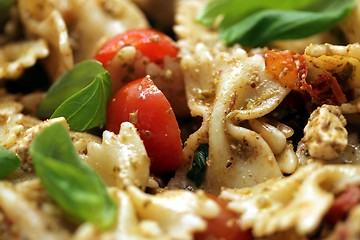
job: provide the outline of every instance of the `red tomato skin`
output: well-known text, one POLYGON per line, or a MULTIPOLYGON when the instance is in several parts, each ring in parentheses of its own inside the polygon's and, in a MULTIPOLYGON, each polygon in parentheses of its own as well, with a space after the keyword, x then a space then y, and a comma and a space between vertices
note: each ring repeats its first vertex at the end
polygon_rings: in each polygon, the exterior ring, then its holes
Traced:
POLYGON ((194 240, 252 240, 253 237, 250 231, 242 231, 236 222, 239 217, 236 213, 227 208, 227 202, 223 199, 219 198, 216 196, 210 194, 206 194, 208 197, 217 202, 220 208, 220 212, 218 216, 210 219, 206 219, 207 223, 207 229, 203 232, 196 233, 194 236, 194 240))
POLYGON ((336 196, 332 205, 325 216, 325 220, 329 222, 334 224, 343 219, 354 206, 360 202, 360 186, 347 186, 345 190, 337 196, 336 196))
POLYGON ((151 160, 150 172, 157 173, 169 172, 177 169, 183 163, 182 146, 179 127, 175 116, 169 102, 163 94, 148 77, 130 82, 117 91, 108 105, 107 118, 107 124, 106 128, 111 131, 118 133, 119 129, 121 123, 127 121, 131 122, 136 126, 139 131, 140 136, 143 141, 148 154, 151 160))
POLYGON ((174 42, 171 38, 164 34, 155 30, 149 29, 133 29, 135 30, 130 30, 124 33, 121 33, 116 35, 104 44, 96 54, 94 58, 102 63, 105 68, 108 64, 116 55, 118 51, 122 48, 126 46, 133 46, 144 55, 148 57, 150 61, 161 64, 165 56, 176 57, 179 51, 174 42))

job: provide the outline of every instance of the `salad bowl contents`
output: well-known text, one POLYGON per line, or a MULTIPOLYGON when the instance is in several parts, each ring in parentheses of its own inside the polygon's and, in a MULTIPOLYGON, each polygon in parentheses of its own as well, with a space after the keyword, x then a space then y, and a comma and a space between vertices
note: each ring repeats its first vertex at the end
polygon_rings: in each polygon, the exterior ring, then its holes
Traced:
POLYGON ((250 239, 268 240, 277 239, 360 239, 360 155, 359 130, 360 120, 360 66, 359 1, 351 0, 258 1, 228 0, 170 0, 165 5, 156 0, 71 0, 5 0, 0 3, 0 239, 167 239, 171 240, 250 239))

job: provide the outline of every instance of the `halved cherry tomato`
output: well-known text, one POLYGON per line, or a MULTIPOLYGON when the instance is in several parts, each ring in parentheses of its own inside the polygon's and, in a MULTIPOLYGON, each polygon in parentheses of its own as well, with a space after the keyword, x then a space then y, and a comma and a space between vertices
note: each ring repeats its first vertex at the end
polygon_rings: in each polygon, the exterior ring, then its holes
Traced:
POLYGON ((126 46, 133 46, 144 55, 148 57, 150 61, 157 63, 162 63, 165 56, 175 57, 179 51, 174 42, 171 38, 164 34, 155 30, 147 29, 135 29, 137 30, 132 30, 116 35, 102 46, 95 56, 95 59, 101 62, 105 68, 110 61, 115 57, 118 51, 122 48, 126 46))
POLYGON ((239 216, 234 212, 227 208, 227 202, 223 199, 219 198, 216 196, 209 194, 207 194, 208 197, 217 202, 220 208, 220 213, 214 218, 206 219, 207 223, 207 229, 203 232, 195 233, 194 238, 196 240, 207 240, 211 239, 218 240, 249 240, 254 239, 250 231, 242 231, 237 223, 239 216))
POLYGON ((151 165, 150 170, 154 173, 159 173, 172 171, 177 169, 183 163, 182 146, 179 127, 173 111, 168 101, 162 92, 157 88, 149 77, 145 77, 131 82, 119 89, 109 103, 107 111, 107 124, 106 128, 118 134, 120 125, 123 122, 128 121, 134 124, 137 128, 143 141, 148 154, 151 160, 151 165))
POLYGON ((147 29, 135 29, 116 35, 100 48, 94 58, 102 63, 105 69, 110 73, 112 81, 112 91, 115 92, 128 82, 150 74, 152 79, 168 99, 174 111, 179 118, 188 117, 190 113, 187 103, 185 93, 185 88, 180 67, 180 61, 177 57, 179 50, 174 42, 171 38, 164 34, 155 30, 147 29), (125 46, 130 46, 134 47, 136 51, 135 56, 132 51, 126 51, 121 56, 121 51, 125 46), (169 61, 166 63, 163 62, 167 57, 169 61), (153 66, 154 64, 158 67, 153 66))

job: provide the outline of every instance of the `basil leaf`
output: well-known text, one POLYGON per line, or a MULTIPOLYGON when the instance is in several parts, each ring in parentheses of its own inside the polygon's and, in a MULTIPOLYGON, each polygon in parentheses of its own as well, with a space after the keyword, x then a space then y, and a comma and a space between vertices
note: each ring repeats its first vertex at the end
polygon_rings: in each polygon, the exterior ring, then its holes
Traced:
POLYGON ((355 0, 320 0, 316 1, 308 0, 299 1, 287 0, 261 1, 227 0, 214 0, 207 5, 204 10, 199 16, 199 21, 208 26, 212 25, 218 17, 222 18, 219 27, 220 37, 229 45, 236 43, 252 47, 266 44, 272 41, 282 39, 293 39, 306 37, 321 32, 328 30, 344 18, 354 7, 356 3, 355 0))
POLYGON ((88 60, 82 62, 75 65, 73 69, 66 73, 57 80, 49 89, 46 96, 42 101, 38 109, 37 114, 40 118, 49 118, 54 112, 64 101, 83 89, 91 83, 98 74, 105 73, 106 71, 100 62, 93 60, 88 60))
POLYGON ((86 87, 63 102, 55 111, 50 118, 54 118, 62 116, 66 119, 71 129, 77 131, 82 131, 96 127, 102 125, 106 123, 106 108, 108 100, 111 96, 111 82, 109 72, 98 74, 92 82, 86 87))
POLYGON ((294 1, 284 0, 260 1, 262 0, 255 1, 233 0, 214 0, 209 2, 201 12, 197 18, 202 23, 209 27, 211 27, 218 16, 224 17, 221 23, 221 27, 227 27, 235 22, 240 21, 244 18, 258 11, 267 9, 288 10, 297 9, 318 8, 322 1, 318 3, 313 0, 308 0, 294 1))
POLYGON ((193 161, 191 170, 187 173, 187 178, 191 180, 198 186, 200 186, 203 180, 206 170, 207 166, 206 162, 208 159, 208 151, 209 147, 208 144, 201 144, 197 149, 195 153, 193 161))
POLYGON ((13 5, 14 7, 15 1, 16 0, 0 0, 0 33, 1 35, 4 31, 5 26, 7 21, 9 20, 10 14, 10 10, 13 5))
POLYGON ((12 152, 0 146, 0 178, 4 178, 6 177, 13 172, 18 168, 19 168, 21 163, 20 162, 19 158, 12 152))
POLYGON ((115 220, 116 212, 116 205, 110 197, 102 180, 94 170, 80 159, 65 126, 61 123, 55 123, 44 129, 35 137, 30 147, 30 151, 37 176, 39 177, 44 187, 52 199, 66 212, 78 220, 90 222, 102 229, 110 227, 115 220))
POLYGON ((15 3, 15 0, 0 0, 0 10, 7 10, 11 8, 15 3))

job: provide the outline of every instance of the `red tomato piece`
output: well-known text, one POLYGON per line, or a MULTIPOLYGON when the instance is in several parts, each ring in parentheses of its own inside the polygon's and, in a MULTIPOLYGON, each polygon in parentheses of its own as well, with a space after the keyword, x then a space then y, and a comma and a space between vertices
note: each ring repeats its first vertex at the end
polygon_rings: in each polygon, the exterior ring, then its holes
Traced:
POLYGON ((289 50, 277 52, 273 50, 266 50, 264 56, 266 67, 266 71, 276 79, 283 87, 287 87, 293 90, 298 90, 300 87, 300 80, 304 77, 298 73, 301 72, 303 75, 303 68, 301 71, 299 68, 300 64, 305 61, 301 55, 289 50))
POLYGON ((164 95, 155 85, 149 77, 145 77, 128 83, 118 90, 112 99, 109 103, 107 111, 107 124, 106 128, 118 134, 120 125, 123 122, 128 121, 134 124, 137 128, 143 141, 148 154, 151 160, 151 165, 150 170, 154 173, 158 173, 167 172, 175 170, 183 163, 182 146, 179 127, 173 111, 168 101, 164 95))
POLYGON ((303 91, 311 97, 311 101, 317 105, 327 104, 338 105, 347 102, 346 97, 336 78, 325 71, 319 75, 317 80, 310 83, 307 82, 308 69, 305 57, 293 51, 288 50, 282 51, 266 50, 264 56, 267 73, 274 77, 283 87, 287 87, 293 90, 299 91, 303 91))
POLYGON ((325 219, 330 222, 335 224, 336 223, 344 218, 347 214, 354 206, 360 202, 360 187, 356 186, 347 186, 347 188, 341 193, 337 196, 336 196, 332 205, 325 216, 325 219))
POLYGON ((112 91, 115 92, 128 82, 145 76, 149 74, 152 76, 155 83, 165 95, 170 102, 177 117, 188 117, 190 112, 187 106, 184 83, 180 66, 180 59, 177 57, 179 50, 175 42, 171 38, 164 34, 155 30, 149 29, 135 29, 116 35, 107 42, 99 49, 94 58, 102 63, 105 69, 110 73, 112 82, 112 91), (132 46, 136 51, 125 50, 121 55, 121 51, 128 46, 132 46), (167 63, 163 63, 165 59, 169 59, 167 63))
POLYGON ((347 102, 347 99, 340 86, 336 78, 332 76, 328 73, 324 72, 323 74, 318 75, 318 80, 312 83, 311 84, 312 88, 315 95, 315 97, 313 97, 313 101, 319 105, 325 104, 340 105, 343 103, 347 102))
POLYGON ((218 240, 249 240, 254 239, 250 231, 245 231, 241 230, 237 223, 239 216, 234 212, 227 208, 227 202, 222 199, 210 194, 207 194, 208 197, 217 202, 220 208, 220 212, 216 218, 207 219, 207 229, 203 232, 196 233, 194 236, 194 239, 199 240, 207 240, 211 239, 218 240))
POLYGON ((101 62, 105 68, 110 61, 115 57, 118 51, 122 48, 126 46, 133 46, 144 55, 148 57, 150 61, 157 63, 162 63, 165 56, 176 57, 179 51, 174 42, 171 38, 164 34, 155 30, 147 29, 135 29, 137 30, 132 30, 116 35, 103 45, 100 49, 95 56, 95 59, 101 62))

